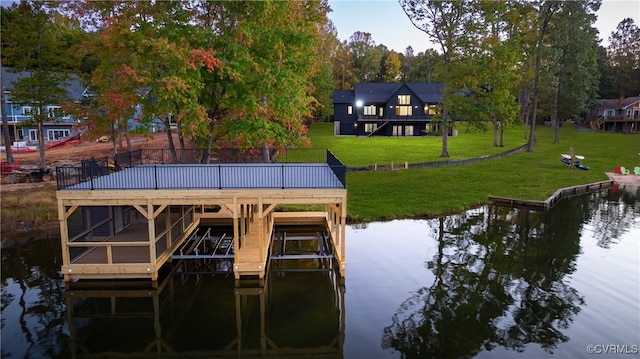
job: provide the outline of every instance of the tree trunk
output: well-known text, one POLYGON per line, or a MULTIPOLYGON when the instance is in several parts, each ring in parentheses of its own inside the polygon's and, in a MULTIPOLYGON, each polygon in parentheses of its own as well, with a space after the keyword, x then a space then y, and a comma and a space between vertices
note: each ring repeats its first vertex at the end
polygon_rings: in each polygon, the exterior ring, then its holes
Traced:
POLYGON ((6 100, 4 92, 4 88, 0 86, 0 104, 2 112, 2 128, 3 138, 5 146, 5 152, 7 163, 11 164, 14 163, 14 160, 11 147, 11 137, 9 133, 8 118, 6 111, 6 100))
POLYGON ((498 145, 498 127, 499 125, 495 115, 495 114, 496 113, 492 114, 493 128, 493 143, 494 147, 497 147, 498 145))
MULTIPOLYGON (((44 125, 42 120, 38 120, 37 125, 38 138, 39 158, 39 168, 41 171, 45 171, 47 166, 46 164, 45 149, 44 125)), ((40 114, 44 114, 44 106, 40 105, 40 114)))
POLYGON ((172 130, 168 126, 166 129, 166 133, 168 141, 168 148, 173 162, 177 164, 177 155, 173 140, 172 130))
POLYGON ((443 109, 442 131, 442 152, 440 156, 441 157, 445 158, 449 158, 448 147, 448 110, 445 106, 443 109))
POLYGON ((539 88, 539 78, 541 58, 541 50, 545 33, 553 12, 550 8, 549 2, 543 4, 543 11, 548 10, 544 15, 543 24, 539 36, 537 44, 534 83, 534 88, 533 111, 530 127, 529 139, 527 148, 528 152, 534 152, 535 133, 535 129, 537 113, 538 96, 539 88))

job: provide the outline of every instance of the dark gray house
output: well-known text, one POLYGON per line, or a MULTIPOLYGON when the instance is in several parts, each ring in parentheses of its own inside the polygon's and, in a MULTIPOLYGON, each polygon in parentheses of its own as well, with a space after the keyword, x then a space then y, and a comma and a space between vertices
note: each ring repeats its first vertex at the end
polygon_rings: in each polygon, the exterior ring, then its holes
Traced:
POLYGON ((430 122, 434 115, 440 112, 442 99, 442 83, 360 83, 355 85, 355 90, 335 90, 333 94, 334 116, 334 134, 339 135, 380 136, 422 136, 429 133, 435 133, 438 129, 430 122))

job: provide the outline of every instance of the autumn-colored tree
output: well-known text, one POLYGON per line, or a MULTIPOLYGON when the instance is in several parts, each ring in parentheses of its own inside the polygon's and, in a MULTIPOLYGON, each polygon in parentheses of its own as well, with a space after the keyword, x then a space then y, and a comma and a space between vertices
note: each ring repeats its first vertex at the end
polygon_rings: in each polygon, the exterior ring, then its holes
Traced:
POLYGON ((384 72, 382 78, 382 82, 398 82, 401 77, 401 64, 400 59, 398 53, 394 51, 390 51, 387 56, 384 62, 384 72))
POLYGON ((195 47, 191 42, 192 27, 190 13, 182 2, 121 2, 101 3, 89 1, 76 6, 76 11, 90 18, 99 20, 93 24, 100 27, 100 34, 93 44, 94 54, 100 60, 100 64, 93 73, 92 83, 102 115, 97 117, 97 127, 110 128, 127 135, 130 130, 130 121, 135 121, 144 129, 157 120, 164 122, 173 159, 177 160, 172 137, 172 124, 176 122, 179 141, 182 148, 186 147, 185 136, 191 139, 206 134, 207 110, 198 102, 205 84, 201 72, 210 73, 222 64, 215 58, 213 50, 195 47))
POLYGON ((280 146, 299 142, 306 129, 302 121, 310 115, 310 108, 314 101, 311 85, 313 76, 318 72, 318 48, 320 44, 319 27, 327 10, 320 1, 298 2, 264 1, 260 2, 202 2, 197 7, 199 28, 206 32, 202 37, 207 48, 216 49, 216 56, 223 62, 223 67, 215 70, 207 79, 204 95, 201 99, 207 108, 209 119, 209 129, 207 138, 202 138, 205 148, 212 148, 213 141, 220 137, 233 141, 238 145, 246 147, 265 145, 280 146))

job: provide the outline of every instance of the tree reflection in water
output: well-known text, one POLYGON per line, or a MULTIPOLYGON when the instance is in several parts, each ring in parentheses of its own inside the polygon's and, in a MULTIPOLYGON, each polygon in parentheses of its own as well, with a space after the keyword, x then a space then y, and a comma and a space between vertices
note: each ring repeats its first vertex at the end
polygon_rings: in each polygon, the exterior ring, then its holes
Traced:
MULTIPOLYGON (((550 354, 559 343, 569 340, 563 333, 571 324, 584 302, 583 297, 567 283, 566 276, 574 272, 576 258, 580 251, 580 232, 590 213, 590 204, 596 208, 601 204, 591 196, 582 196, 559 202, 555 209, 546 213, 513 208, 485 207, 459 215, 441 218, 437 232, 438 251, 425 265, 436 275, 432 286, 419 289, 403 303, 393 316, 391 324, 383 329, 382 348, 399 350, 405 358, 470 358, 482 351, 500 346, 522 352, 527 344, 536 343, 550 354)), ((616 220, 622 217, 628 218, 631 211, 622 209, 615 214, 616 220)))

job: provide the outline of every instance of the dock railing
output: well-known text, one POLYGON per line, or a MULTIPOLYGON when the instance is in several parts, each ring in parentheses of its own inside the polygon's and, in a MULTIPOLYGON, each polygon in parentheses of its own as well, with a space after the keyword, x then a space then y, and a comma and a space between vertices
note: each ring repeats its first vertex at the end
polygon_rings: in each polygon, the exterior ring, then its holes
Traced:
POLYGON ((75 166, 60 166, 56 168, 57 189, 65 189, 84 183, 83 189, 120 189, 135 188, 154 189, 215 187, 220 189, 227 188, 240 188, 243 183, 241 179, 248 174, 235 165, 241 163, 246 164, 245 169, 263 166, 263 162, 271 164, 269 172, 273 175, 263 179, 254 179, 253 188, 301 188, 291 178, 288 171, 301 167, 308 168, 308 174, 316 179, 315 183, 320 187, 331 186, 329 179, 323 181, 322 170, 327 164, 344 188, 346 184, 346 166, 327 149, 306 148, 302 149, 287 149, 269 150, 271 161, 266 161, 262 151, 232 149, 216 150, 214 157, 205 166, 197 160, 202 156, 202 150, 184 150, 179 153, 180 161, 174 162, 170 160, 169 150, 139 150, 117 155, 115 159, 115 165, 109 165, 107 158, 86 160, 75 166), (141 167, 127 175, 123 174, 116 180, 112 181, 113 187, 105 188, 96 183, 96 179, 111 173, 120 171, 130 167, 141 167), (173 165, 183 168, 180 172, 163 172, 159 175, 159 169, 173 165), (210 182, 196 182, 194 178, 210 178, 210 182), (149 183, 137 181, 142 177, 149 179, 149 183), (279 175, 272 174, 278 171, 279 175))

